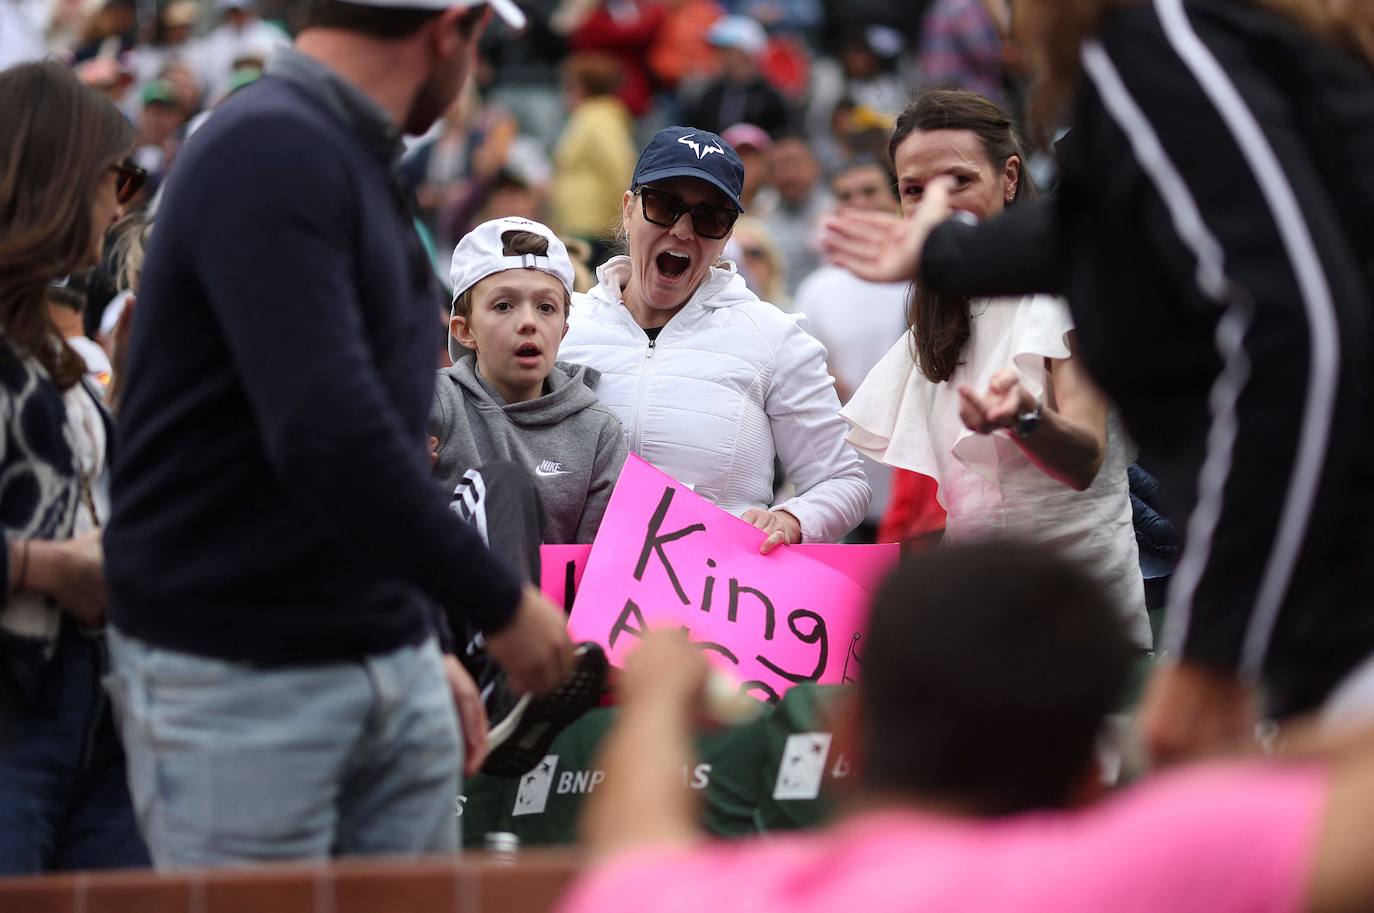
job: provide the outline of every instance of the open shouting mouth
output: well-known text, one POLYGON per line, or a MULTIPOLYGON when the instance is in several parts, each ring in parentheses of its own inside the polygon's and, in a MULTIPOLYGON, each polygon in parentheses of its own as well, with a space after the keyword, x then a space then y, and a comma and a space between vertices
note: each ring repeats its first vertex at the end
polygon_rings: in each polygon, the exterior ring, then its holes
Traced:
POLYGON ((665 250, 656 257, 655 262, 658 272, 663 280, 669 283, 678 282, 691 265, 692 259, 690 255, 681 251, 665 250))

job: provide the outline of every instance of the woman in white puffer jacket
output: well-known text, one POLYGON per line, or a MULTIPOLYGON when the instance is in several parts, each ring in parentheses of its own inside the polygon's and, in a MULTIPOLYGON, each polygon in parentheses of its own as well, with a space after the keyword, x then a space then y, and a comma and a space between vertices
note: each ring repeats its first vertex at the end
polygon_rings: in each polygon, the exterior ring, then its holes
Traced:
POLYGON ((615 257, 598 270, 599 284, 588 294, 575 296, 568 333, 559 351, 562 359, 594 367, 602 374, 597 396, 622 419, 630 449, 716 504, 768 532, 764 553, 781 543, 836 542, 863 519, 871 495, 857 453, 844 441, 846 431, 821 344, 801 329, 795 318, 756 298, 729 261, 718 260, 739 212, 744 169, 733 149, 713 133, 672 126, 656 134, 643 151, 622 208, 630 256, 615 257), (773 505, 775 456, 797 495, 773 505))

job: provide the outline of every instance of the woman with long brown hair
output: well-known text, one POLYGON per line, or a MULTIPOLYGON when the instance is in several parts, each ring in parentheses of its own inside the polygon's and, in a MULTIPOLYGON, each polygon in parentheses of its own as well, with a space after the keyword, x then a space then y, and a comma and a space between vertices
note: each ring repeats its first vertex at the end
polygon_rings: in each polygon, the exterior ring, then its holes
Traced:
POLYGON ((84 363, 54 329, 47 305, 49 283, 99 263, 106 232, 142 182, 142 170, 125 162, 133 147, 133 130, 118 110, 56 62, 20 65, 0 73, 0 304, 0 516, 9 559, 0 564, 0 874, 147 864, 128 796, 123 757, 101 681, 106 665, 103 631, 106 596, 99 528, 108 516, 107 473, 111 425, 95 391, 84 382, 84 363))
MULTIPOLYGON (((1128 494, 1124 433, 1077 357, 1075 333, 1064 303, 1053 297, 974 298, 916 283, 908 294, 908 332, 877 364, 841 413, 852 427, 849 441, 873 459, 934 478, 940 504, 947 512, 946 541, 1013 536, 1059 544, 1090 568, 1108 589, 1142 651, 1152 647, 1128 494)), ((900 115, 888 147, 904 212, 913 211, 933 181, 952 179, 951 206, 981 221, 1025 204, 1036 192, 1025 166, 1027 154, 1015 126, 993 101, 969 91, 937 89, 923 92, 900 115)))
POLYGON ((1374 6, 1334 0, 1020 0, 1013 30, 1034 76, 1033 112, 1042 135, 1062 120, 1074 126, 1060 146, 1061 188, 1056 198, 971 227, 950 222, 949 187, 941 181, 904 222, 855 213, 831 224, 828 244, 841 263, 876 281, 905 275, 946 293, 984 295, 1056 292, 1069 297, 1085 361, 1153 462, 1186 544, 1171 583, 1162 645, 1172 656, 1156 673, 1141 714, 1145 733, 1158 758, 1176 757, 1245 734, 1253 720, 1254 686, 1263 684, 1268 713, 1281 718, 1316 708, 1374 652, 1374 587, 1369 568, 1374 557, 1374 500, 1371 323, 1374 259, 1374 6))

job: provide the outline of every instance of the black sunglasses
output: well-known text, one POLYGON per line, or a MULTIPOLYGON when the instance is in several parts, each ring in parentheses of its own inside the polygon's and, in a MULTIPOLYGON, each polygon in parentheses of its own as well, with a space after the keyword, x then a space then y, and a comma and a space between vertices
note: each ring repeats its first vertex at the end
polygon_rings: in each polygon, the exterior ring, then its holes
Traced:
POLYGON ((644 218, 649 222, 660 227, 673 227, 685 212, 690 214, 693 230, 702 237, 713 240, 724 239, 729 233, 740 214, 733 209, 702 203, 690 206, 681 198, 673 194, 647 187, 643 187, 636 191, 640 196, 644 218))
POLYGON ((148 171, 127 159, 122 162, 109 166, 117 175, 116 189, 118 202, 122 204, 127 204, 135 197, 146 181, 148 176, 148 171))

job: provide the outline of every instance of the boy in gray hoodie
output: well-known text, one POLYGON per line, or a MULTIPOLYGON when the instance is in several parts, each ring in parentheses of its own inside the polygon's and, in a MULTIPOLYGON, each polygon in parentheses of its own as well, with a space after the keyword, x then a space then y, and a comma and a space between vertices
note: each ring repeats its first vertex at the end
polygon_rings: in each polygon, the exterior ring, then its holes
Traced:
MULTIPOLYGON (((484 223, 462 238, 454 252, 450 276, 455 295, 450 322, 449 350, 454 364, 438 373, 436 399, 430 424, 435 476, 454 511, 478 528, 490 547, 522 578, 539 582, 539 543, 590 543, 597 532, 628 450, 621 424, 593 393, 599 374, 591 368, 556 362, 571 302, 573 269, 564 244, 544 225, 524 219, 506 218, 484 223)), ((534 701, 529 694, 517 699, 504 684, 504 675, 486 656, 482 634, 470 627, 460 659, 478 682, 491 724, 484 772, 508 777, 526 772, 542 758, 557 732, 599 701, 607 670, 605 656, 596 645, 581 645, 574 673, 555 691, 534 701)))
POLYGON ((600 404, 594 392, 600 374, 591 368, 556 361, 566 327, 574 273, 564 244, 543 224, 515 217, 485 222, 463 237, 455 250, 451 274, 455 296, 448 343, 454 365, 439 372, 430 434, 437 439, 435 475, 446 493, 452 493, 467 471, 498 460, 510 460, 530 473, 543 506, 542 543, 590 543, 595 536, 628 450, 616 415, 600 404))

